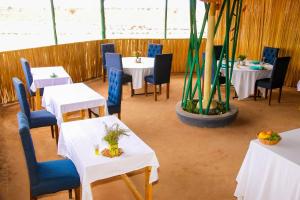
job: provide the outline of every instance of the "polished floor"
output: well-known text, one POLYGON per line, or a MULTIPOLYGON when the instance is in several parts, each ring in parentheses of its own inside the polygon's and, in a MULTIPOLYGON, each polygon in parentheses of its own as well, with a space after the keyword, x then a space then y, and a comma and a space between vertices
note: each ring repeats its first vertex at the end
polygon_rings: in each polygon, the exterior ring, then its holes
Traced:
MULTIPOLYGON (((254 139, 257 132, 267 129, 282 132, 300 127, 300 92, 296 92, 296 88, 284 88, 281 104, 277 103, 278 91, 274 90, 272 106, 268 106, 267 100, 259 98, 256 102, 250 98, 242 101, 232 100, 231 102, 239 108, 238 119, 228 127, 211 129, 192 127, 182 123, 178 119, 175 112, 175 105, 181 98, 183 79, 182 75, 171 76, 170 99, 166 101, 165 86, 155 103, 153 95, 146 97, 142 94, 130 98, 130 86, 123 86, 124 91, 122 105, 122 120, 141 138, 154 149, 160 163, 159 174, 159 180, 154 186, 154 200, 228 200, 235 199, 233 195, 236 185, 235 179, 247 150, 250 140, 254 139)), ((23 153, 18 133, 16 115, 20 106, 16 103, 0 106, 0 199, 29 199, 29 182, 23 153)), ((135 198, 119 178, 113 178, 93 183, 93 191, 94 199, 131 200, 135 198)), ((32 136, 38 160, 43 161, 60 158, 56 153, 55 139, 51 139, 50 128, 32 129, 32 136)), ((107 97, 107 83, 103 84, 101 80, 91 80, 87 84, 107 97)), ((69 199, 66 191, 38 198, 44 200, 56 199, 61 200, 69 199)), ((131 175, 132 180, 137 186, 138 190, 143 191, 143 174, 136 173, 131 175)))

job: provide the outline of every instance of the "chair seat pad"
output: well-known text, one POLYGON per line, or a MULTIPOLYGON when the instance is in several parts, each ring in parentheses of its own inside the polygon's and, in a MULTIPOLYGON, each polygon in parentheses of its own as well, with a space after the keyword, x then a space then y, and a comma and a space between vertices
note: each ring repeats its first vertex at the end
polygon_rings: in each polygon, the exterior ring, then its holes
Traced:
POLYGON ((132 82, 132 76, 128 74, 125 74, 124 72, 122 79, 122 83, 125 84, 129 82, 132 82))
POLYGON ((271 83, 270 78, 266 78, 264 79, 260 79, 256 81, 256 85, 259 87, 268 88, 266 89, 271 89, 271 83))
POLYGON ((56 117, 51 113, 45 110, 38 110, 40 111, 35 111, 31 112, 30 117, 30 128, 34 128, 47 126, 56 125, 57 123, 56 117))
POLYGON ((144 80, 147 82, 154 84, 154 76, 152 75, 147 75, 149 76, 145 76, 144 80))
POLYGON ((121 106, 120 105, 116 105, 109 101, 107 101, 107 103, 108 111, 110 115, 116 113, 120 113, 121 109, 121 106))
POLYGON ((80 179, 76 169, 74 165, 71 160, 65 159, 67 160, 57 160, 38 163, 37 171, 39 180, 39 182, 37 185, 33 185, 31 189, 32 194, 34 197, 37 196, 45 194, 54 193, 59 191, 66 190, 78 187, 80 186, 80 179))

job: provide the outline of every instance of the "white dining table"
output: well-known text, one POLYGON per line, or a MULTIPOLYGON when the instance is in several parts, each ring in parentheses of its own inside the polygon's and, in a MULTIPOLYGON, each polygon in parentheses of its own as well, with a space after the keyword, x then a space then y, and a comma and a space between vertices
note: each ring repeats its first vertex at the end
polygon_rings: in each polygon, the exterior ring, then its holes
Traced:
POLYGON ((248 150, 236 179, 237 185, 234 195, 239 200, 299 200, 300 198, 300 158, 299 154, 300 150, 300 129, 295 129, 281 133, 282 140, 274 146, 261 144, 257 139, 251 141, 248 150))
POLYGON ((144 77, 153 73, 154 63, 154 58, 146 57, 141 57, 141 63, 137 63, 136 61, 136 57, 123 57, 122 60, 123 69, 124 73, 128 74, 132 76, 132 79, 133 89, 138 89, 143 88, 144 77))
POLYGON ((33 80, 31 85, 30 88, 33 92, 36 92, 36 105, 37 109, 40 109, 41 107, 40 97, 41 95, 39 90, 40 88, 44 88, 48 86, 60 85, 67 84, 71 84, 72 80, 70 76, 64 69, 62 66, 54 66, 50 67, 35 67, 31 68, 31 72, 33 80), (52 75, 56 74, 55 75, 55 76, 52 75))
POLYGON ((42 106, 48 111, 56 116, 58 125, 60 126, 61 122, 67 120, 63 118, 65 114, 70 112, 84 110, 90 108, 98 107, 102 109, 103 114, 108 114, 106 100, 104 97, 83 83, 73 83, 75 84, 62 85, 50 86, 44 88, 44 94, 42 100, 42 106))
MULTIPOLYGON (((91 183, 100 180, 120 175, 124 177, 126 173, 146 168, 145 184, 146 186, 146 199, 151 199, 152 187, 152 183, 158 180, 158 175, 157 171, 159 164, 155 152, 122 122, 114 115, 70 122, 65 122, 61 124, 58 146, 58 154, 71 160, 74 164, 79 174, 82 188, 82 200, 92 200, 93 198, 91 187, 91 183), (103 139, 106 133, 105 129, 105 125, 110 126, 116 123, 122 128, 128 130, 128 136, 122 136, 119 141, 119 146, 123 151, 124 153, 118 157, 110 158, 101 155, 96 155, 94 146, 98 145, 101 152, 104 148, 108 148, 108 144, 103 139)), ((126 176, 126 184, 130 177, 126 176)), ((107 197, 103 197, 105 200, 107 197)))

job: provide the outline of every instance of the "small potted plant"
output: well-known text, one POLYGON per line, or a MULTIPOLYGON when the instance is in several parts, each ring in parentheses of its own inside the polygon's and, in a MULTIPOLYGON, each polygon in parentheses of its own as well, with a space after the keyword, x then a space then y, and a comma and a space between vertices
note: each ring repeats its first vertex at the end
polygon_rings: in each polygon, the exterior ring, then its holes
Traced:
POLYGON ((134 52, 136 59, 136 63, 141 63, 141 51, 138 50, 134 52))
POLYGON ((118 145, 119 139, 122 135, 124 135, 128 136, 129 135, 125 133, 128 131, 128 130, 120 128, 119 124, 116 123, 109 127, 105 124, 105 126, 106 134, 103 139, 109 144, 108 153, 109 151, 109 157, 113 157, 121 155, 122 152, 118 145))
POLYGON ((245 65, 245 63, 246 55, 239 54, 241 55, 238 56, 239 62, 239 64, 243 66, 245 65))

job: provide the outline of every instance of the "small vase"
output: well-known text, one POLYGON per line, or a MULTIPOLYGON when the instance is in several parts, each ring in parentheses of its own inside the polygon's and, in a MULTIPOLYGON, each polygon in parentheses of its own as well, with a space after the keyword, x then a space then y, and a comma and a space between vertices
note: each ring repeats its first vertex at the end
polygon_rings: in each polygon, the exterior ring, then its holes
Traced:
POLYGON ((136 63, 141 63, 141 58, 139 57, 136 58, 136 63))
POLYGON ((111 144, 113 145, 109 145, 109 150, 110 154, 112 157, 117 156, 119 155, 119 151, 118 144, 111 144))

